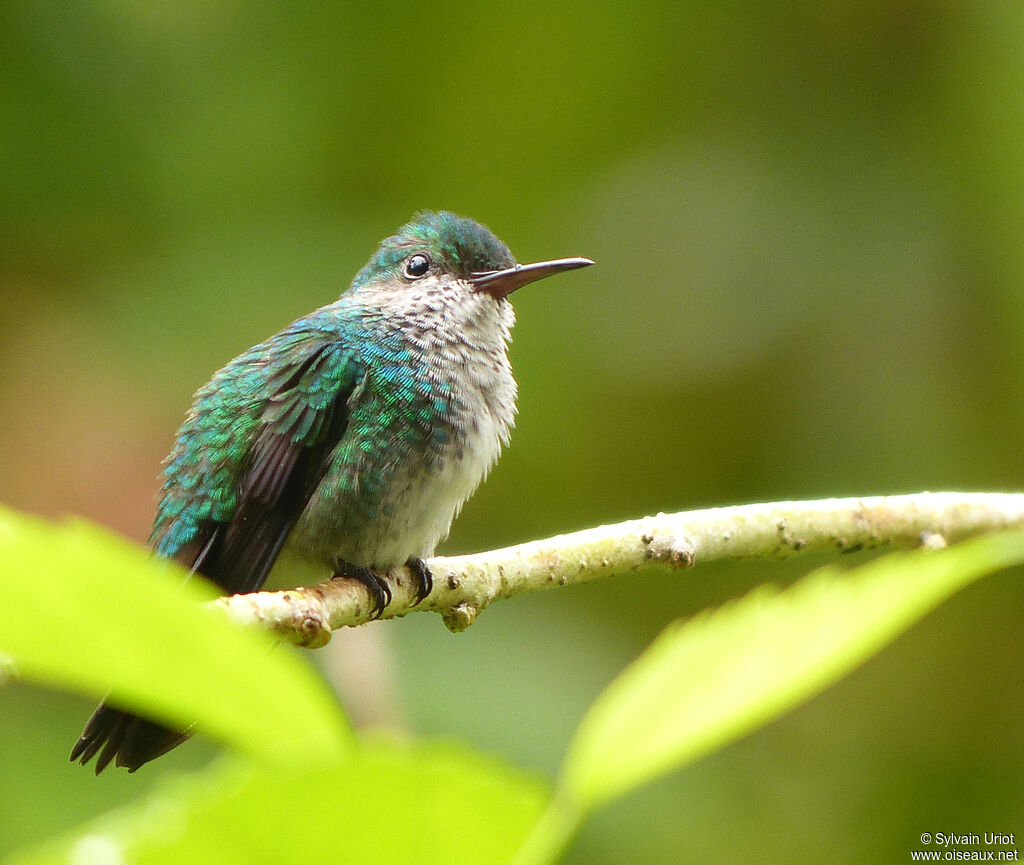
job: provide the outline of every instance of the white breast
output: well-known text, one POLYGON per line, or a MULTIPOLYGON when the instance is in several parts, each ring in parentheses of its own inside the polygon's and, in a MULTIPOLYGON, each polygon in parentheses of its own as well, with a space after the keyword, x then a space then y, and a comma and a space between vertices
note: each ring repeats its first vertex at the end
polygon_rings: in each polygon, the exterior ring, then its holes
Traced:
POLYGON ((447 535, 454 518, 496 462, 508 438, 514 421, 517 388, 506 353, 512 319, 511 305, 503 301, 496 316, 495 300, 481 295, 476 315, 466 315, 459 328, 441 325, 420 330, 417 349, 430 354, 430 366, 438 380, 445 381, 459 398, 449 422, 454 433, 446 442, 432 469, 413 465, 403 478, 397 478, 389 494, 391 515, 379 523, 380 532, 370 532, 368 548, 360 550, 360 557, 379 565, 401 564, 411 557, 427 558, 447 535))

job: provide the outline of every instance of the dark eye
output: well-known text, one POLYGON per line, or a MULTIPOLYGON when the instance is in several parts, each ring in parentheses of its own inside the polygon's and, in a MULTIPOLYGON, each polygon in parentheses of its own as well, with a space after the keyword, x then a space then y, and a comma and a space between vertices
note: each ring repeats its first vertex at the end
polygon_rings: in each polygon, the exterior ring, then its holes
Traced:
POLYGON ((430 265, 430 260, 428 256, 420 252, 409 257, 406 261, 404 268, 404 274, 407 278, 416 279, 425 275, 429 269, 430 265))

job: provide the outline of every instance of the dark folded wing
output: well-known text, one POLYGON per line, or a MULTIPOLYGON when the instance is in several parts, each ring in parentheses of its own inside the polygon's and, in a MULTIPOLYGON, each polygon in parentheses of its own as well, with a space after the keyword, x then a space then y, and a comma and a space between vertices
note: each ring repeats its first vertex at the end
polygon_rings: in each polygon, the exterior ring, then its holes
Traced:
POLYGON ((152 540, 156 552, 177 559, 232 593, 255 591, 263 584, 288 536, 322 478, 329 455, 346 430, 349 414, 349 399, 362 373, 356 356, 343 343, 318 332, 283 333, 276 342, 257 347, 222 370, 200 394, 168 462, 167 476, 152 540))

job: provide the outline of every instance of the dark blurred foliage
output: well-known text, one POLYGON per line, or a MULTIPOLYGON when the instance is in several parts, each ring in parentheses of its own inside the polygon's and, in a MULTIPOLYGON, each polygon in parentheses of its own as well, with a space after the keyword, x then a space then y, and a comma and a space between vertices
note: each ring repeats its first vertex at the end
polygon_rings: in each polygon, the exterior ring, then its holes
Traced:
MULTIPOLYGON (((144 540, 159 466, 194 389, 234 354, 340 293, 380 239, 422 207, 452 209, 488 223, 522 259, 589 254, 599 266, 519 293, 513 360, 521 386, 520 421, 507 455, 457 523, 445 552, 470 551, 655 512, 746 501, 939 489, 1012 489, 1020 487, 1024 343, 1024 6, 1016 2, 893 0, 829 3, 523 3, 502 5, 220 2, 13 2, 0 5, 0 400, 0 502, 48 515, 82 514, 144 540)), ((596 815, 569 857, 572 862, 896 862, 924 831, 1024 832, 1024 598, 1019 574, 1002 574, 956 599, 838 687, 745 741, 596 815)), ((584 706, 667 622, 767 581, 788 582, 810 565, 802 561, 643 574, 497 605, 458 638, 427 615, 369 627, 369 650, 341 637, 322 657, 367 716, 421 734, 457 737, 526 767, 552 773, 584 706)), ((136 795, 161 773, 201 765, 212 748, 197 741, 135 776, 95 778, 63 761, 88 711, 87 701, 14 685, 0 693, 0 850, 56 831, 136 795)))

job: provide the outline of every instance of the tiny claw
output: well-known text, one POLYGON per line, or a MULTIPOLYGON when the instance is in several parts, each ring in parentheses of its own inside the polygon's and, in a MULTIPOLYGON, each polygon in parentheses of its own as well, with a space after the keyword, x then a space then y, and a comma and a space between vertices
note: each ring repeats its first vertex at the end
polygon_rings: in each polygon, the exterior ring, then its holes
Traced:
POLYGON ((432 574, 425 561, 420 558, 411 558, 406 562, 406 566, 410 571, 415 581, 415 597, 412 606, 416 606, 420 603, 431 593, 433 586, 433 581, 432 574))
POLYGON ((339 563, 338 570, 334 573, 334 578, 345 577, 353 579, 360 583, 366 588, 370 595, 372 603, 371 608, 371 619, 378 619, 392 600, 392 594, 389 586, 385 580, 369 568, 351 565, 347 563, 339 563))

